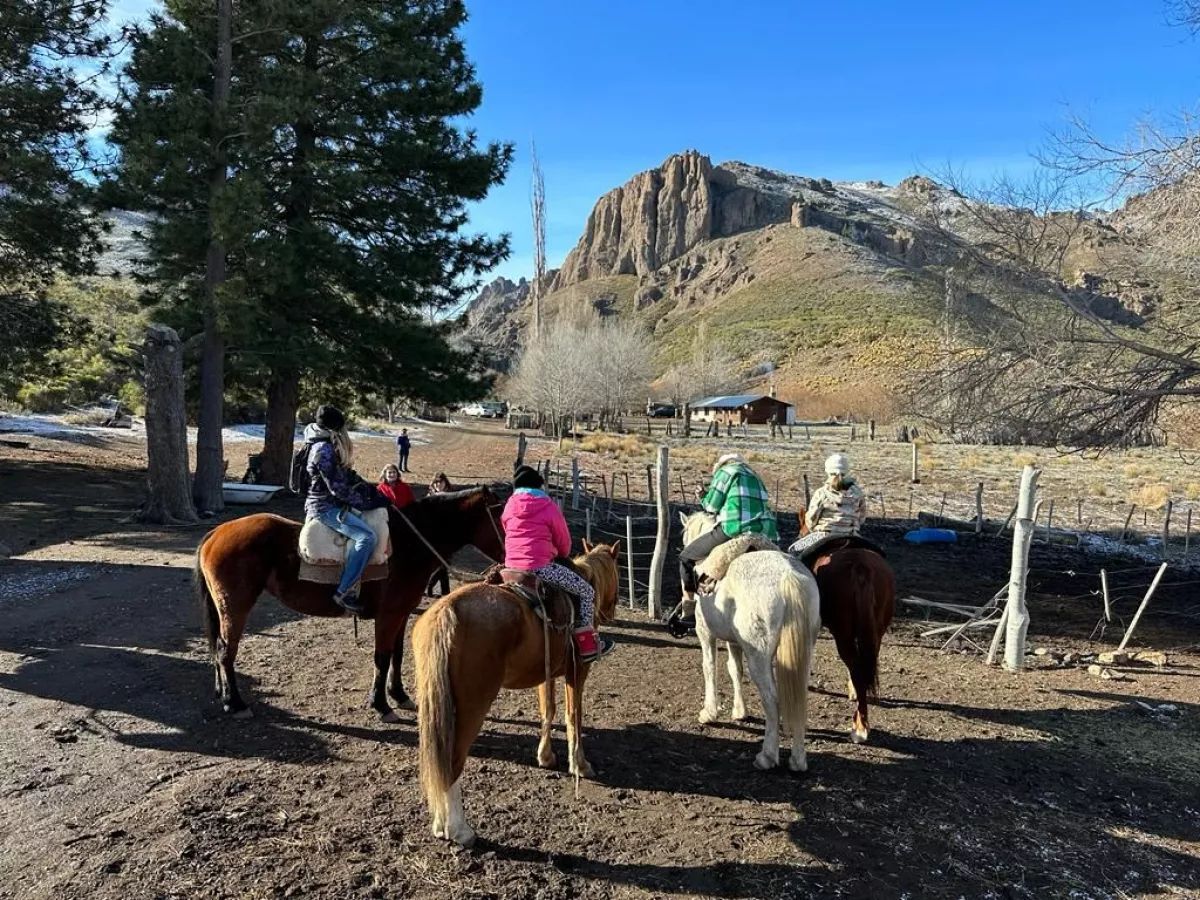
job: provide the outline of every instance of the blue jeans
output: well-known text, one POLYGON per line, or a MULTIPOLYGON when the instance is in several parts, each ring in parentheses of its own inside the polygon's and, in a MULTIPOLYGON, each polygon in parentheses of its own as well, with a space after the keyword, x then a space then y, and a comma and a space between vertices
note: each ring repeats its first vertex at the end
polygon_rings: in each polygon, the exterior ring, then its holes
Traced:
POLYGON ((350 548, 338 588, 338 593, 343 593, 358 583, 375 549, 376 539, 374 531, 361 517, 350 511, 343 512, 335 506, 320 515, 320 521, 338 533, 348 538, 350 542, 350 548))

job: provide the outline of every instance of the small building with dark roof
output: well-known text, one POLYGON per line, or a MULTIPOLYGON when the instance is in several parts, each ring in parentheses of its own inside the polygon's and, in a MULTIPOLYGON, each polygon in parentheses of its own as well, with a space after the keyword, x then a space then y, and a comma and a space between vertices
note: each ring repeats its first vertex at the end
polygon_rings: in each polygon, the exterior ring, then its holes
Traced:
POLYGON ((768 424, 774 420, 779 424, 792 424, 795 420, 795 409, 793 405, 769 395, 761 394, 741 394, 707 397, 690 402, 691 420, 704 423, 715 421, 721 424, 768 424))

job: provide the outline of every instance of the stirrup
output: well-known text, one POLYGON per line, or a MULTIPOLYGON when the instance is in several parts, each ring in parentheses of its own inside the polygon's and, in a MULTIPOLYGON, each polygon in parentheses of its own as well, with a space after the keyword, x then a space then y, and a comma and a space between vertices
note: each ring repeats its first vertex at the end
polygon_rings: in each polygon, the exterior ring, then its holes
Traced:
POLYGON ((333 596, 333 601, 339 606, 352 614, 361 616, 366 610, 365 604, 363 603, 358 589, 356 587, 348 590, 344 593, 335 592, 333 596))
POLYGON ((690 633, 694 632, 696 623, 695 616, 684 616, 683 611, 684 604, 682 600, 671 612, 665 621, 666 629, 671 636, 680 639, 685 637, 690 633))

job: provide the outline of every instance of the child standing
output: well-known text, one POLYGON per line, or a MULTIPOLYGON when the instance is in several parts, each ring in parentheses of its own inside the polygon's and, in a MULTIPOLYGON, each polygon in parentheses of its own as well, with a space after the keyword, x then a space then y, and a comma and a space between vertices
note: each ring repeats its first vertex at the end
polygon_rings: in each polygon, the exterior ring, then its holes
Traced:
POLYGON ((389 464, 382 470, 377 490, 394 506, 398 509, 403 509, 414 501, 414 495, 409 485, 403 482, 399 468, 393 464, 389 464))

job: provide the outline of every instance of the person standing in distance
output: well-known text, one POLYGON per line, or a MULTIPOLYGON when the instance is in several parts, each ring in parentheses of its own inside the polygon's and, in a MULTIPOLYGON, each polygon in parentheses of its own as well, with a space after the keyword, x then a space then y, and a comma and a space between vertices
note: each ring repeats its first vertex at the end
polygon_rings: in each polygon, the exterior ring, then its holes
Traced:
POLYGON ((406 473, 410 472, 408 464, 411 442, 407 432, 407 428, 402 428, 400 433, 396 440, 398 453, 398 467, 401 473, 406 473))

